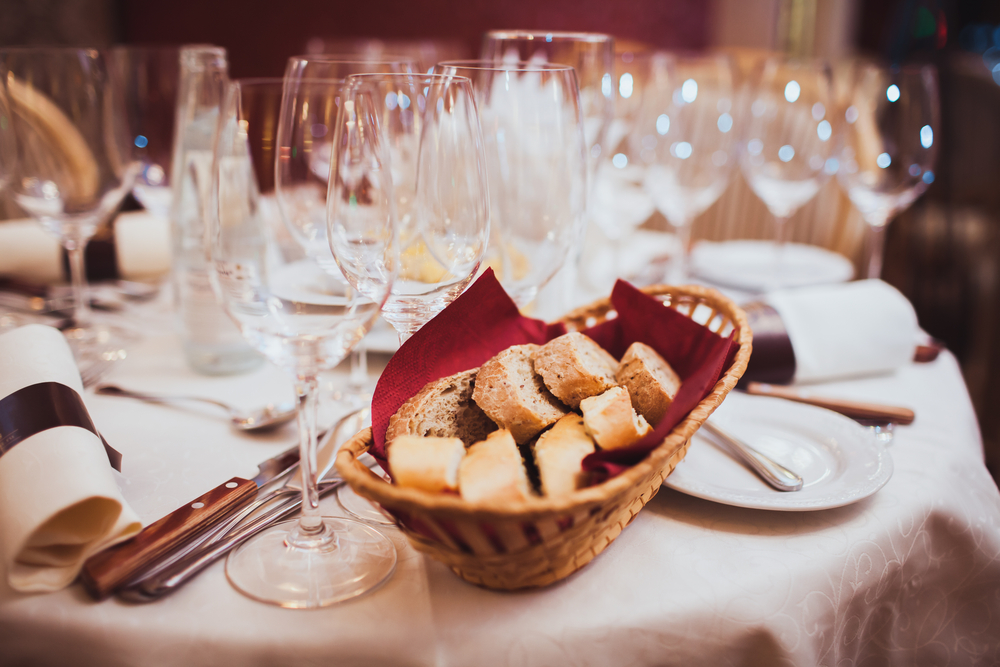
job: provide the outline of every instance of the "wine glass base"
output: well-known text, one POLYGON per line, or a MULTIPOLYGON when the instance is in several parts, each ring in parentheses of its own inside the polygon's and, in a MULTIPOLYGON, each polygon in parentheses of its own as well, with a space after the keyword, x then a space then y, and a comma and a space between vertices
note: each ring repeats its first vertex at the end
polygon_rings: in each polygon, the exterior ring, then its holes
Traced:
POLYGON ((395 520, 377 505, 356 493, 349 485, 343 485, 337 489, 337 498, 340 505, 349 515, 363 522, 384 526, 395 526, 395 520))
POLYGON ((333 537, 324 544, 314 548, 303 548, 290 545, 287 539, 298 523, 297 519, 276 524, 233 551, 227 559, 226 574, 230 582, 238 591, 255 600, 287 608, 318 608, 360 596, 375 589, 385 582, 394 572, 397 558, 393 542, 370 526, 350 519, 322 517, 326 529, 333 537))

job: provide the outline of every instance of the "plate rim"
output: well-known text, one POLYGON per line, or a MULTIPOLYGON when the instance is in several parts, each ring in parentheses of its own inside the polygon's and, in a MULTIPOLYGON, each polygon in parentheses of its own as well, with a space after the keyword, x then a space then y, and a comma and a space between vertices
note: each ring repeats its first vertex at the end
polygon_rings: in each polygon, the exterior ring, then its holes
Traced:
MULTIPOLYGON (((704 271, 704 260, 699 264, 699 255, 714 248, 732 248, 738 246, 751 246, 757 248, 771 245, 770 241, 759 239, 733 239, 724 241, 699 241, 692 250, 691 265, 691 272, 700 278, 722 286, 748 290, 762 290, 766 286, 758 282, 749 283, 710 271, 704 271)), ((825 257, 838 262, 844 277, 814 281, 794 283, 790 286, 800 287, 849 282, 854 276, 854 267, 849 258, 827 248, 813 244, 789 242, 785 244, 786 252, 790 249, 797 252, 803 249, 815 257, 825 257)))

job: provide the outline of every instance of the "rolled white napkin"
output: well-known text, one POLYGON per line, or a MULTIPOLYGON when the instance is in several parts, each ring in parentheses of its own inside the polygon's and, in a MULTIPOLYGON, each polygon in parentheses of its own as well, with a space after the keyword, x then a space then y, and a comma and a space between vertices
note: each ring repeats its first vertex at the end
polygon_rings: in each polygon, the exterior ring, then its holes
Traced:
MULTIPOLYGON (((21 441, 0 456, 0 552, 10 585, 22 592, 44 592, 58 590, 73 582, 86 559, 92 554, 139 531, 142 524, 119 492, 101 437, 79 426, 60 426, 39 432, 21 441)), ((55 328, 34 324, 15 329, 0 336, 0 400, 25 387, 46 382, 61 383, 82 394, 83 386, 71 352, 62 334, 55 328)))
POLYGON ((839 378, 891 372, 911 362, 921 334, 912 304, 897 290, 881 280, 864 280, 849 283, 784 290, 769 293, 764 300, 778 312, 790 338, 795 358, 794 382, 817 382, 839 378))
MULTIPOLYGON (((120 278, 131 280, 143 280, 164 276, 169 272, 171 263, 171 245, 169 221, 143 211, 121 213, 113 222, 113 243, 117 267, 113 267, 120 278)), ((30 219, 0 221, 0 276, 47 284, 68 280, 64 268, 64 253, 58 240, 44 231, 38 223, 30 219)))

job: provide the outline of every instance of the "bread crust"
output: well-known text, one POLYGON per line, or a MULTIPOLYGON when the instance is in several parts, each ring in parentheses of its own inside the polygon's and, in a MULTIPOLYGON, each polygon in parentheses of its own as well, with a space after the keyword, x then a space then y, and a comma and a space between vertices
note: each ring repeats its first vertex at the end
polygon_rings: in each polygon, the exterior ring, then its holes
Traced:
POLYGON ((623 356, 616 374, 617 382, 627 388, 633 408, 655 427, 662 420, 681 385, 680 378, 665 359, 649 346, 636 341, 631 345, 623 356))
POLYGON ((532 356, 535 371, 541 376, 545 384, 555 397, 573 409, 577 409, 583 399, 603 393, 617 384, 615 377, 618 363, 613 356, 584 334, 577 332, 572 332, 555 338, 536 350, 532 356))
POLYGON ((484 439, 490 433, 496 430, 497 426, 472 399, 479 369, 470 369, 427 384, 414 396, 405 402, 390 419, 385 437, 387 443, 402 435, 457 437, 467 446, 484 439))
POLYGON ((650 432, 651 427, 644 417, 636 414, 632 407, 627 388, 616 386, 603 394, 585 399, 581 403, 584 424, 587 432, 602 449, 608 450, 628 447, 650 432))
POLYGON ((539 346, 532 344, 511 346, 493 357, 480 368, 472 395, 473 399, 492 421, 509 430, 518 444, 524 444, 545 428, 568 413, 568 409, 558 401, 545 386, 541 378, 533 369, 531 355, 539 346))
POLYGON ((541 434, 532 446, 533 455, 539 474, 541 492, 546 497, 561 497, 586 486, 588 475, 582 468, 582 462, 585 457, 595 451, 595 443, 585 430, 582 417, 573 413, 560 419, 548 430, 541 434))

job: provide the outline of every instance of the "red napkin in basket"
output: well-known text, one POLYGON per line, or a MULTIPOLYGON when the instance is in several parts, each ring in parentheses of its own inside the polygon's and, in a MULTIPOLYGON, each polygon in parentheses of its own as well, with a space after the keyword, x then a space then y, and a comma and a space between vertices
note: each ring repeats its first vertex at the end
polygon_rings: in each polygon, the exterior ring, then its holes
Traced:
MULTIPOLYGON (((396 352, 379 379, 372 401, 373 443, 372 454, 384 464, 385 446, 384 436, 390 418, 402 404, 430 382, 480 365, 511 345, 530 343, 543 344, 567 331, 562 324, 550 324, 523 316, 495 278, 492 270, 487 270, 469 289, 416 333, 396 352)), ((627 449, 596 452, 583 461, 585 468, 594 472, 598 481, 611 477, 641 460, 708 394, 730 363, 738 347, 734 340, 721 337, 619 279, 610 297, 618 317, 583 331, 619 359, 632 342, 641 341, 651 346, 667 359, 682 379, 682 385, 674 402, 654 432, 627 449)))

